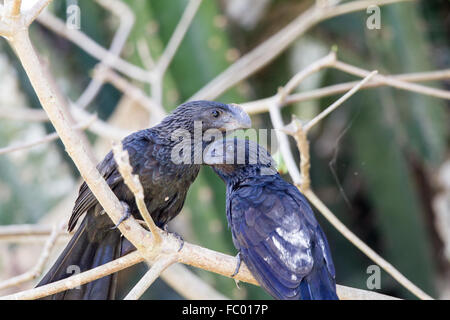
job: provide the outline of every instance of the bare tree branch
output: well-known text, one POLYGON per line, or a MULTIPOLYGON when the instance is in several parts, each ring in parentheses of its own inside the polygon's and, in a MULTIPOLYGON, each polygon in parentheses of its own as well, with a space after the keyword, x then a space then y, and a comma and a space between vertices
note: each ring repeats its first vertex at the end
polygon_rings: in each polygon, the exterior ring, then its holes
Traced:
POLYGON ((161 278, 183 297, 193 300, 228 300, 228 298, 219 292, 196 275, 185 266, 181 264, 174 264, 166 269, 161 275, 161 278))
POLYGON ((18 120, 23 121, 37 122, 41 122, 48 121, 47 115, 41 110, 34 109, 28 108, 5 108, 1 107, 0 110, 0 119, 18 120))
POLYGON ((379 6, 399 2, 410 1, 412 0, 356 0, 340 5, 321 8, 314 5, 299 16, 287 26, 268 39, 234 63, 194 95, 190 100, 199 100, 203 99, 210 100, 215 98, 230 88, 251 75, 260 69, 275 58, 286 49, 289 45, 313 26, 324 20, 344 14, 366 9, 369 6, 375 4, 379 6))
MULTIPOLYGON (((124 269, 136 264, 144 261, 144 259, 137 250, 116 260, 95 268, 59 281, 55 282, 36 288, 5 296, 1 297, 0 300, 26 300, 37 299, 63 291, 71 289, 124 269)), ((234 272, 236 262, 235 257, 230 256, 220 253, 185 242, 185 248, 177 254, 179 262, 185 263, 208 271, 215 272, 228 277, 234 272), (195 256, 190 256, 193 252, 195 256)), ((374 300, 398 299, 389 296, 383 295, 374 292, 337 285, 337 290, 340 298, 345 300, 360 299, 374 300)), ((253 284, 258 285, 246 266, 242 264, 238 274, 233 279, 253 284)))
POLYGON ((285 97, 300 84, 299 83, 312 74, 324 68, 331 66, 336 60, 336 56, 334 52, 331 53, 311 64, 306 68, 297 73, 288 83, 286 87, 280 88, 278 94, 270 102, 269 107, 270 117, 273 125, 276 130, 276 134, 280 147, 280 151, 283 155, 283 158, 288 168, 290 168, 289 172, 295 184, 301 184, 302 180, 300 172, 297 167, 290 147, 287 135, 283 132, 284 124, 282 119, 279 105, 283 104, 285 97))
POLYGON ((142 90, 125 79, 110 69, 106 68, 102 68, 101 70, 96 69, 95 76, 101 78, 105 81, 113 85, 134 101, 142 105, 145 109, 149 111, 154 122, 157 123, 167 114, 164 109, 160 104, 150 97, 145 94, 142 90))
POLYGON ((7 12, 6 12, 8 16, 12 18, 20 15, 22 0, 7 0, 6 3, 7 8, 8 8, 7 12))
POLYGON ((55 33, 69 40, 81 48, 86 52, 100 61, 104 60, 106 57, 110 57, 107 64, 109 68, 113 68, 134 79, 144 82, 148 82, 152 75, 147 71, 132 64, 114 55, 111 55, 109 51, 101 46, 82 32, 76 29, 72 30, 67 29, 66 24, 54 15, 48 12, 44 12, 37 18, 38 22, 55 33))
POLYGON ((336 109, 349 98, 355 93, 366 83, 374 76, 379 72, 377 71, 373 71, 368 75, 360 82, 344 95, 323 111, 303 126, 303 130, 304 130, 306 134, 312 127, 322 120, 329 114, 336 109))
MULTIPOLYGON (((381 75, 375 75, 374 79, 382 82, 387 85, 400 89, 418 93, 448 100, 450 99, 450 91, 432 88, 417 84, 411 83, 406 82, 381 75)), ((361 77, 365 77, 371 72, 351 65, 338 61, 332 66, 335 68, 342 71, 361 77)))
POLYGON ((113 148, 114 158, 118 166, 119 171, 124 180, 125 183, 131 191, 135 196, 136 204, 140 213, 147 225, 152 234, 154 245, 159 245, 162 240, 160 233, 160 229, 156 225, 153 220, 146 206, 144 199, 144 191, 139 179, 139 176, 132 173, 133 170, 130 164, 128 152, 123 150, 121 143, 114 143, 113 148))
POLYGON ((27 272, 23 274, 7 280, 0 283, 0 290, 21 284, 39 277, 42 273, 46 263, 50 256, 51 251, 53 248, 62 230, 62 225, 58 226, 54 226, 52 232, 50 236, 47 240, 45 244, 44 248, 38 261, 36 265, 32 269, 27 272))
MULTIPOLYGON (((279 107, 283 107, 293 103, 306 101, 346 92, 354 87, 358 82, 353 80, 352 82, 342 83, 304 92, 294 93, 285 98, 285 102, 279 107)), ((406 82, 418 82, 450 79, 450 69, 445 70, 441 70, 408 74, 392 75, 387 76, 387 77, 406 82)), ((242 108, 249 114, 256 114, 270 111, 269 110, 269 105, 271 100, 275 99, 276 96, 253 101, 241 104, 242 108)), ((373 79, 361 87, 361 89, 381 87, 387 85, 384 81, 373 79)))
POLYGON ((161 76, 165 73, 176 52, 185 36, 185 35, 195 16, 203 0, 190 0, 178 24, 163 53, 159 59, 156 66, 155 71, 157 73, 161 76))
POLYGON ((34 21, 49 4, 53 0, 39 0, 30 10, 25 13, 25 25, 28 26, 34 21))
POLYGON ((162 257, 155 262, 147 272, 139 281, 136 285, 128 294, 123 300, 138 300, 160 275, 165 269, 176 262, 176 256, 172 255, 173 256, 166 256, 162 257))
MULTIPOLYGON (((97 66, 97 68, 105 67, 113 62, 113 57, 118 57, 125 45, 135 22, 135 18, 134 14, 126 4, 121 1, 115 0, 96 0, 100 5, 111 12, 120 19, 120 24, 114 36, 109 50, 109 54, 105 56, 97 66)), ((96 78, 94 77, 80 96, 76 103, 77 107, 83 108, 87 107, 95 98, 97 96, 103 85, 102 79, 96 78)))
MULTIPOLYGON (((0 155, 17 151, 31 148, 35 146, 53 141, 58 140, 59 136, 56 132, 47 135, 44 137, 31 142, 28 142, 14 145, 2 148, 0 148, 0 155)), ((89 119, 73 127, 73 129, 78 130, 83 130, 89 127, 96 119, 96 115, 94 115, 89 119)))

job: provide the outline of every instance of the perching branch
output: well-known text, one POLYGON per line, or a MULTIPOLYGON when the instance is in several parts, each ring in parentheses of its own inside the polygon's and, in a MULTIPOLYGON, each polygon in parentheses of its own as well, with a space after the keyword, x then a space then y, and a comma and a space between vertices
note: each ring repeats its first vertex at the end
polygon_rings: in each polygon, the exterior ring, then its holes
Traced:
MULTIPOLYGON (((118 259, 103 265, 59 281, 54 282, 40 287, 9 295, 0 297, 0 300, 28 300, 37 299, 63 291, 71 289, 127 268, 144 261, 138 250, 118 259)), ((236 264, 235 257, 230 256, 204 248, 185 242, 184 249, 177 253, 178 258, 178 262, 188 264, 202 269, 220 274, 229 277, 234 272, 236 264)), ((375 300, 391 300, 396 298, 369 291, 337 285, 337 290, 340 298, 346 300, 360 299, 375 300)), ((243 262, 237 275, 233 279, 253 284, 258 285, 256 281, 243 262)))
POLYGON ((119 171, 124 180, 125 183, 133 194, 135 195, 135 200, 139 211, 147 226, 151 232, 153 239, 154 245, 159 245, 162 241, 160 233, 160 229, 156 225, 147 209, 144 199, 144 191, 139 179, 139 176, 132 173, 133 170, 130 164, 128 152, 123 150, 121 143, 114 143, 112 149, 114 154, 114 158, 118 166, 119 171))

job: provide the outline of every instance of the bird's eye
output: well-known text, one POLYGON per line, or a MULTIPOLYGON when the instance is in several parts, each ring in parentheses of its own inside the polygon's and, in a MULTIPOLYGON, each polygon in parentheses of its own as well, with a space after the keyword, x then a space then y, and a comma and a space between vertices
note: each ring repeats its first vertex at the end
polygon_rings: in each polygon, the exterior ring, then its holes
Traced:
POLYGON ((213 110, 212 112, 212 116, 215 118, 218 118, 220 114, 221 113, 217 110, 213 110))

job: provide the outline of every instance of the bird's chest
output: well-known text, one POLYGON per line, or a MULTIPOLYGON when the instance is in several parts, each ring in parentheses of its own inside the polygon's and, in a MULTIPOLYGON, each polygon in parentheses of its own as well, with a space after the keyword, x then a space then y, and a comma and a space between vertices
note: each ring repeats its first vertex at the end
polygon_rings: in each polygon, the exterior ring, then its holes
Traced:
POLYGON ((163 169, 163 173, 159 172, 152 175, 147 175, 141 178, 141 182, 143 186, 145 201, 148 209, 156 223, 160 225, 163 225, 175 217, 180 211, 184 203, 188 189, 198 174, 199 168, 176 168, 171 167, 163 169))

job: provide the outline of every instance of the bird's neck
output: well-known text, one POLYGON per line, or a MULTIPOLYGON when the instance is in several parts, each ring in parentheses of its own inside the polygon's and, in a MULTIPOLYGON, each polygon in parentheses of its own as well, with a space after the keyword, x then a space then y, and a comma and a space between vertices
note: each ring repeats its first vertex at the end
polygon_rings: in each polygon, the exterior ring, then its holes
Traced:
POLYGON ((264 166, 256 165, 229 165, 225 164, 223 165, 215 165, 214 169, 218 175, 222 178, 227 185, 232 186, 236 186, 241 184, 246 181, 251 180, 269 179, 279 173, 273 168, 264 166))

